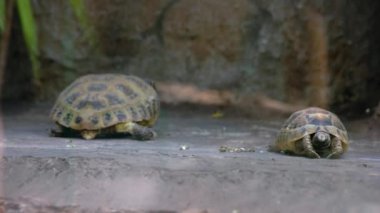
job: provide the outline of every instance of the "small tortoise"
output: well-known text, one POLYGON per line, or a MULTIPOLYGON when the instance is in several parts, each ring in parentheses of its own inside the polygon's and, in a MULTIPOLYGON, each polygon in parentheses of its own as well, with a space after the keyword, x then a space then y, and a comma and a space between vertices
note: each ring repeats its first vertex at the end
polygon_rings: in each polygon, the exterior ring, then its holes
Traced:
POLYGON ((281 152, 313 158, 319 158, 323 157, 330 158, 337 158, 342 154, 348 150, 348 139, 347 132, 343 124, 335 114, 323 109, 315 107, 311 107, 296 112, 291 115, 284 124, 281 129, 274 146, 272 147, 273 151, 281 152))
POLYGON ((153 138, 156 134, 150 127, 154 125, 158 117, 159 111, 159 98, 154 88, 147 82, 135 76, 118 74, 89 74, 81 77, 68 86, 59 96, 51 112, 50 117, 57 124, 58 128, 51 131, 52 136, 66 136, 74 134, 80 134, 83 138, 88 140, 94 138, 100 134, 129 134, 133 137, 140 140, 148 140, 153 138))

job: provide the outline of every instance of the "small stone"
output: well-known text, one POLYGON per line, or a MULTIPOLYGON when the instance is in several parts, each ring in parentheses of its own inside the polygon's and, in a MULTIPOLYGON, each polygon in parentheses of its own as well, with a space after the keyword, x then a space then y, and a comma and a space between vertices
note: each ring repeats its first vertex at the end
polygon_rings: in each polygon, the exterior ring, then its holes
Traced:
POLYGON ((68 144, 67 143, 66 148, 74 148, 76 146, 73 144, 68 144))
POLYGON ((368 107, 365 111, 366 114, 370 114, 371 113, 371 109, 369 108, 368 107))
POLYGON ((190 149, 189 148, 189 146, 185 145, 181 145, 179 149, 182 151, 190 149))

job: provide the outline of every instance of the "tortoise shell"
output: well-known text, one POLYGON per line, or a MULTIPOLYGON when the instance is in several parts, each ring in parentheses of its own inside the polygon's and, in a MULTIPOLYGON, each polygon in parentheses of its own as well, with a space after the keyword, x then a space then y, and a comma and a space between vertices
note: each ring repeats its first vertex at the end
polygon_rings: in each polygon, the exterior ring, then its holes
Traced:
POLYGON ((50 114, 51 119, 62 126, 76 130, 96 130, 106 128, 122 122, 139 122, 143 125, 152 126, 155 122, 158 116, 159 110, 159 100, 156 92, 152 85, 141 79, 135 76, 118 74, 92 74, 83 76, 76 80, 63 90, 56 101, 54 106, 50 114))
POLYGON ((337 137, 342 143, 342 147, 344 152, 346 152, 348 148, 348 137, 346 129, 338 117, 333 113, 323 109, 315 107, 311 107, 296 112, 291 115, 286 121, 282 127, 273 148, 276 151, 295 152, 296 148, 296 142, 303 139, 304 135, 311 135, 315 133, 320 130, 328 133, 334 137, 337 137))

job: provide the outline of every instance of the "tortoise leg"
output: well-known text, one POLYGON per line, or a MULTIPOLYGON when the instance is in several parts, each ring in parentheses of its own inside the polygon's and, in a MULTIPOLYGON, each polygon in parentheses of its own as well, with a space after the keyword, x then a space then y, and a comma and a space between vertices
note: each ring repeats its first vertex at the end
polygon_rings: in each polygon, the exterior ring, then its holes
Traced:
POLYGON ((157 134, 152 129, 138 124, 133 122, 127 122, 125 123, 121 123, 116 125, 115 131, 118 133, 128 133, 132 135, 135 139, 142 140, 149 140, 155 138, 157 134))
POLYGON ((50 136, 55 137, 63 137, 64 135, 64 130, 62 126, 58 124, 56 124, 56 127, 51 129, 50 130, 50 136))
POLYGON ((84 130, 80 132, 81 135, 84 139, 89 140, 94 139, 96 136, 98 132, 99 131, 91 130, 84 130))
POLYGON ((317 154, 313 148, 311 141, 310 135, 307 135, 303 137, 302 142, 303 149, 303 153, 306 157, 313 158, 320 158, 319 154, 317 154))
POLYGON ((325 158, 338 158, 342 153, 343 155, 343 151, 342 142, 336 137, 335 137, 332 139, 331 150, 331 154, 330 154, 325 158))

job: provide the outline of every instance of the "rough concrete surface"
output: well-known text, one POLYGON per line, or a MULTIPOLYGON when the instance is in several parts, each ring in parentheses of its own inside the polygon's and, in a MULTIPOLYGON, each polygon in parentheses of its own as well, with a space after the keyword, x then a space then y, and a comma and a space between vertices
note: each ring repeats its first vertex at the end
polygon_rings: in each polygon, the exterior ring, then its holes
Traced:
POLYGON ((267 147, 274 139, 283 120, 257 120, 227 116, 215 120, 208 111, 197 111, 164 109, 156 128, 159 136, 155 141, 141 142, 126 138, 98 139, 92 141, 64 138, 53 138, 48 136, 48 130, 51 124, 48 118, 48 108, 44 105, 20 110, 10 107, 6 108, 3 116, 4 134, 2 147, 3 157, 0 164, 3 190, 0 201, 0 209, 9 212, 198 212, 374 212, 380 212, 380 143, 379 139, 359 131, 354 123, 347 122, 352 142, 350 150, 342 159, 334 160, 294 157, 268 152, 267 147), (217 149, 222 145, 251 148, 255 148, 256 152, 222 153, 217 149), (180 150, 185 145, 188 149, 180 150))

